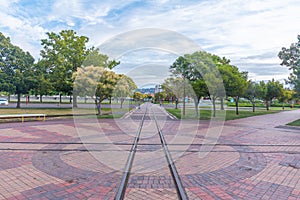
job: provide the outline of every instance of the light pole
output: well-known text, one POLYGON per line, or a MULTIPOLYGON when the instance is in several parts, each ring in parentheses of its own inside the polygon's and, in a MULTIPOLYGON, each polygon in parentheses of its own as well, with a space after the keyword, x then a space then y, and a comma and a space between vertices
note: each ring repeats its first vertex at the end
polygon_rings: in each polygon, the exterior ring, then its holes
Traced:
POLYGON ((185 88, 185 80, 186 78, 184 73, 183 78, 183 109, 182 113, 184 117, 185 115, 185 98, 186 94, 184 93, 186 93, 185 88))
POLYGON ((162 90, 160 83, 158 86, 158 95, 160 107, 162 105, 161 100, 161 93, 160 95, 161 88, 162 90))

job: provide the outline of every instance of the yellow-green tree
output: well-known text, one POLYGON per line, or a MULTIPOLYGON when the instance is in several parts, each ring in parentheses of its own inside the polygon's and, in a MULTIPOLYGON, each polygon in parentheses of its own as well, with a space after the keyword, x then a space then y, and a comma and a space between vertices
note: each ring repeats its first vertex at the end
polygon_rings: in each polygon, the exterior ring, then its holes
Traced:
POLYGON ((76 79, 74 85, 74 89, 78 95, 84 96, 88 96, 92 97, 94 101, 97 108, 98 114, 96 115, 102 115, 101 108, 101 102, 106 99, 112 96, 114 90, 117 83, 121 76, 117 74, 112 71, 107 70, 102 67, 87 66, 89 67, 79 68, 78 68, 76 73, 74 73, 74 77, 76 77, 76 79))
POLYGON ((120 106, 122 109, 123 105, 124 101, 125 101, 126 97, 128 97, 132 95, 135 89, 136 91, 137 87, 134 81, 129 77, 123 74, 122 74, 118 76, 120 77, 119 78, 116 85, 114 90, 113 91, 113 96, 119 100, 120 100, 120 106))

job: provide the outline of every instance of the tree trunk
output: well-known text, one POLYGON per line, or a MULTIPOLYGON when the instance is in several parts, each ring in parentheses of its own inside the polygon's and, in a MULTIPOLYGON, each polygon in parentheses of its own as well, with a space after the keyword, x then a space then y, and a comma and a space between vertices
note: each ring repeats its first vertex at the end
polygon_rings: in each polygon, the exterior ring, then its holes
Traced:
POLYGON ((224 110, 224 98, 222 96, 220 99, 221 103, 220 101, 221 105, 221 110, 224 110))
POLYGON ((252 105, 252 111, 255 112, 255 101, 251 101, 252 105))
POLYGON ((62 101, 62 94, 59 94, 59 102, 61 105, 62 101))
POLYGON ((199 99, 196 97, 194 97, 194 101, 195 111, 195 117, 198 118, 199 114, 198 107, 199 103, 199 99))
POLYGON ((267 99, 266 104, 266 109, 268 112, 269 108, 269 101, 267 99))
POLYGON ((175 109, 178 109, 178 104, 179 102, 177 98, 175 101, 175 109))
POLYGON ((9 92, 8 95, 8 102, 10 102, 10 97, 11 97, 9 92))
POLYGON ((216 117, 216 107, 215 102, 216 98, 214 97, 212 97, 213 109, 213 117, 216 117))
POLYGON ((97 115, 100 116, 102 115, 101 108, 101 104, 100 100, 99 103, 96 99, 95 102, 97 109, 98 112, 97 115))
POLYGON ((284 110, 285 109, 284 102, 282 104, 282 110, 284 110))
POLYGON ((109 97, 109 104, 112 104, 112 97, 109 97))
POLYGON ((125 100, 125 98, 121 98, 120 101, 120 105, 121 103, 120 108, 123 108, 123 104, 125 100))
POLYGON ((40 103, 44 102, 42 100, 42 96, 44 95, 40 94, 40 103))
POLYGON ((76 92, 73 91, 73 108, 77 108, 78 107, 77 102, 77 96, 76 92))
POLYGON ((21 106, 20 107, 21 99, 21 93, 18 93, 17 96, 17 104, 16 108, 20 108, 21 106))
POLYGON ((239 96, 237 96, 236 99, 236 115, 239 115, 239 110, 238 108, 239 104, 238 106, 239 96))

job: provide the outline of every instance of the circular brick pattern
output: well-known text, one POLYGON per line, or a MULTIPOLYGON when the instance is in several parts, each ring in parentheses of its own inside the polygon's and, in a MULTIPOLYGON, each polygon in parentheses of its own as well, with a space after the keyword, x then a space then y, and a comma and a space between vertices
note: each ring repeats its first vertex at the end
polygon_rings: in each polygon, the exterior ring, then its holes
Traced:
MULTIPOLYGON (((238 160, 230 165, 213 171, 202 173, 197 173, 185 174, 184 179, 185 184, 191 187, 196 187, 216 184, 221 185, 225 185, 234 182, 240 181, 247 178, 251 177, 257 174, 263 170, 267 166, 267 162, 263 154, 255 151, 255 150, 247 146, 232 146, 240 155, 238 160)), ((233 141, 229 143, 234 144, 233 141)))
MULTIPOLYGON (((215 184, 223 185, 242 180, 255 175, 264 169, 266 165, 266 161, 263 155, 258 152, 254 153, 254 150, 246 146, 225 146, 221 147, 217 147, 214 151, 221 151, 219 152, 211 152, 206 158, 200 158, 198 152, 186 152, 186 154, 177 160, 175 164, 185 185, 189 187, 196 187, 215 184), (205 168, 205 164, 208 164, 213 167, 209 168, 205 168), (246 153, 250 151, 252 153, 246 153)), ((120 172, 114 171, 108 169, 91 156, 88 152, 73 152, 70 158, 70 153, 66 154, 61 152, 38 152, 33 158, 33 163, 36 168, 55 177, 68 181, 69 180, 80 182, 80 180, 89 180, 93 182, 101 180, 98 184, 108 187, 106 186, 112 185, 120 179, 120 172)), ((137 174, 132 174, 128 187, 131 188, 174 188, 171 177, 169 173, 162 174, 153 172, 153 175, 145 176, 137 174)), ((66 147, 68 145, 61 145, 60 148, 66 147)))

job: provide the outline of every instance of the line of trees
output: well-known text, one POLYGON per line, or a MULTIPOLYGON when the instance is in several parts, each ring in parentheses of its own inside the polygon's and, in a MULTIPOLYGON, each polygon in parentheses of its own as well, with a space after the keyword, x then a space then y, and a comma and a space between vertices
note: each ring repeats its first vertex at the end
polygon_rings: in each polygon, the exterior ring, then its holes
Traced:
MULTIPOLYGON (((136 89, 136 85, 130 78, 123 75, 118 75, 110 70, 120 63, 114 60, 109 60, 108 56, 99 53, 99 49, 93 47, 88 49, 86 45, 89 40, 86 36, 78 36, 76 32, 72 30, 64 30, 58 33, 51 32, 47 34, 47 38, 41 40, 42 49, 40 52, 40 59, 35 63, 34 59, 29 52, 26 52, 11 43, 10 38, 6 37, 0 32, 0 90, 12 94, 17 94, 18 98, 17 107, 20 108, 20 98, 22 94, 32 93, 40 96, 41 103, 43 95, 52 94, 60 94, 60 103, 62 94, 73 96, 73 107, 77 107, 77 95, 84 95, 93 96, 100 114, 101 114, 100 103, 106 98, 110 98, 115 97, 120 100, 122 106, 125 98, 136 89), (90 81, 92 76, 95 80, 88 85, 93 86, 93 91, 88 91, 78 85, 74 86, 74 81, 78 79, 77 83, 84 85, 83 81, 90 81), (89 77, 84 80, 77 76, 89 77)), ((223 99, 229 96, 234 97, 236 104, 236 113, 239 114, 238 105, 240 97, 246 97, 253 103, 253 111, 255 111, 255 99, 263 99, 266 103, 266 108, 269 109, 270 101, 276 98, 282 102, 286 102, 300 97, 300 36, 298 36, 298 42, 291 44, 290 48, 283 47, 278 56, 282 61, 281 65, 286 66, 292 71, 287 82, 293 86, 294 90, 284 89, 282 84, 274 80, 256 83, 248 79, 248 73, 240 71, 237 67, 231 64, 229 59, 201 51, 179 57, 170 67, 174 77, 168 79, 162 85, 167 97, 173 99, 176 103, 176 109, 180 98, 184 96, 189 96, 193 98, 195 105, 195 115, 198 116, 198 105, 201 98, 208 96, 211 98, 214 109, 214 115, 216 108, 215 103, 218 98, 221 102, 221 109, 223 109, 223 99)))
POLYGON ((166 94, 166 98, 174 100, 176 109, 179 102, 179 98, 183 99, 187 96, 192 97, 195 107, 195 117, 199 116, 198 108, 200 99, 204 97, 210 97, 213 105, 213 114, 215 117, 216 109, 216 100, 219 99, 221 103, 221 109, 224 109, 224 98, 229 97, 234 98, 237 116, 239 113, 239 99, 242 97, 249 99, 253 106, 253 112, 255 112, 255 103, 257 99, 263 100, 266 104, 266 109, 269 110, 270 102, 275 99, 277 99, 284 103, 292 100, 295 96, 292 89, 284 89, 283 85, 279 81, 271 80, 267 82, 262 81, 258 83, 248 79, 248 72, 241 71, 235 66, 231 64, 229 59, 223 58, 203 51, 199 51, 192 54, 181 56, 170 66, 170 70, 172 73, 172 77, 166 79, 162 86, 166 94))
POLYGON ((98 109, 98 114, 101 115, 101 103, 104 99, 115 97, 121 101, 121 108, 126 97, 137 88, 132 79, 124 75, 117 74, 110 70, 120 63, 114 60, 109 60, 108 56, 99 53, 99 49, 93 47, 88 49, 86 45, 89 40, 86 36, 78 36, 76 32, 72 30, 64 30, 58 33, 51 32, 47 33, 47 38, 41 40, 42 49, 40 52, 40 59, 35 63, 33 58, 29 52, 25 52, 20 48, 12 44, 9 38, 0 33, 0 91, 18 95, 17 108, 20 108, 20 100, 21 94, 29 94, 29 92, 39 96, 41 103, 43 95, 54 94, 59 94, 59 101, 62 101, 61 97, 63 94, 73 96, 69 101, 73 103, 73 107, 77 107, 77 96, 89 96, 93 98, 98 109))

